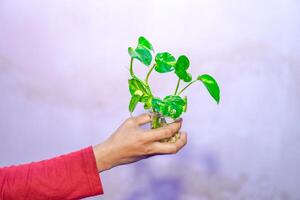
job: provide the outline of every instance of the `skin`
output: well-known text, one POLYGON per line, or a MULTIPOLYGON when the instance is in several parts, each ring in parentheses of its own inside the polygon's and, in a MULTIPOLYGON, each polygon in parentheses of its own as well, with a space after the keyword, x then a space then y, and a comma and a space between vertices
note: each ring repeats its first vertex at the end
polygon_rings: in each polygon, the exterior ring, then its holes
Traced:
POLYGON ((99 144, 94 146, 93 149, 96 160, 98 171, 100 172, 111 169, 116 166, 121 165, 132 163, 152 156, 164 154, 175 154, 186 145, 187 141, 187 134, 184 132, 179 132, 182 124, 182 119, 176 121, 170 124, 160 128, 147 130, 142 129, 140 126, 147 123, 151 122, 151 115, 147 114, 143 114, 136 117, 131 117, 125 120, 121 125, 108 139, 103 142, 99 144), (162 139, 171 137, 177 133, 178 131, 181 135, 179 141, 172 143, 166 143, 158 142, 162 139))

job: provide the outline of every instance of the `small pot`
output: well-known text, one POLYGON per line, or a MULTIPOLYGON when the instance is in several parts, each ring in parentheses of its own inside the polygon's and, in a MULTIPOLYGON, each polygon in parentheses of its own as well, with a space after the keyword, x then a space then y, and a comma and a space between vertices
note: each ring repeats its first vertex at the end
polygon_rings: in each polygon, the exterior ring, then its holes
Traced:
MULTIPOLYGON (((159 128, 164 126, 168 124, 170 124, 176 121, 178 121, 166 116, 164 116, 160 113, 151 111, 149 111, 150 116, 151 114, 152 120, 151 125, 151 129, 159 128)), ((160 140, 160 142, 169 142, 173 143, 177 141, 180 137, 180 135, 178 131, 174 136, 160 140)))

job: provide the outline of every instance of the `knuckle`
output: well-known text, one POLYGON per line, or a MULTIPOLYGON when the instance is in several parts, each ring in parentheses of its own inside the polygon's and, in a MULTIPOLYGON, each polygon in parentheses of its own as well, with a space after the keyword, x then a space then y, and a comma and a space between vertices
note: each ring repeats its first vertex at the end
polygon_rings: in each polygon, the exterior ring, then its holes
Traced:
POLYGON ((177 123, 172 123, 174 124, 170 124, 169 128, 173 131, 171 132, 176 132, 180 129, 180 125, 177 123))
POLYGON ((181 128, 181 123, 177 122, 176 124, 175 122, 175 129, 178 130, 181 128))
POLYGON ((141 137, 137 137, 139 138, 137 139, 140 144, 145 144, 146 142, 146 138, 143 136, 139 136, 141 137))
POLYGON ((150 146, 145 146, 144 149, 143 153, 144 151, 144 155, 149 155, 153 153, 153 148, 150 146))
POLYGON ((171 129, 167 128, 166 128, 164 132, 165 136, 167 137, 171 137, 173 135, 173 131, 171 129))
POLYGON ((177 124, 180 124, 178 125, 179 129, 182 127, 182 123, 181 122, 177 124))
POLYGON ((146 119, 151 119, 151 115, 147 113, 142 114, 142 118, 143 117, 146 119))
POLYGON ((130 125, 134 125, 135 124, 135 120, 131 117, 127 119, 126 120, 126 124, 130 125))

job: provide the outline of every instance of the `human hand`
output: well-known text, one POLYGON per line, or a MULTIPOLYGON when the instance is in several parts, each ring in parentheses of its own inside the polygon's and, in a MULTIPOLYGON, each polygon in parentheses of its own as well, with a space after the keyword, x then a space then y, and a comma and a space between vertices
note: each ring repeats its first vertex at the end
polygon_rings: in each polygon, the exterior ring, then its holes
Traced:
POLYGON ((155 155, 162 154, 173 154, 178 152, 187 142, 187 136, 185 132, 180 132, 180 139, 173 143, 165 142, 163 143, 159 141, 162 139, 169 138, 176 134, 181 128, 182 120, 176 121, 163 127, 155 129, 145 130, 140 127, 142 125, 151 122, 151 116, 148 114, 143 114, 136 117, 131 117, 125 120, 119 128, 105 141, 93 147, 94 153, 96 160, 98 171, 101 172, 112 168, 119 165, 127 164, 141 160, 155 155))

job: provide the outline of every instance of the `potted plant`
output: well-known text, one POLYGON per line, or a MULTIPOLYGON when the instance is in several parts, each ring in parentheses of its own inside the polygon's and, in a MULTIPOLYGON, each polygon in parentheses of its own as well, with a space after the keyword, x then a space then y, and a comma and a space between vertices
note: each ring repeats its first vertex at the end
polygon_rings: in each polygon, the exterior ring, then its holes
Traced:
MULTIPOLYGON (((144 37, 142 36, 138 38, 138 43, 136 48, 129 47, 128 52, 130 56, 130 78, 128 81, 131 98, 129 104, 129 110, 131 114, 139 102, 144 104, 144 109, 151 113, 152 117, 151 128, 158 128, 163 126, 168 123, 170 123, 180 117, 183 113, 187 111, 187 97, 182 95, 187 88, 198 81, 203 83, 211 96, 218 104, 220 100, 220 89, 215 79, 211 76, 207 74, 198 75, 193 81, 192 76, 188 71, 190 62, 186 55, 181 55, 176 59, 173 55, 168 52, 155 53, 152 44, 144 37), (174 93, 168 95, 163 98, 158 97, 152 93, 148 80, 153 71, 160 73, 174 73, 178 78, 174 93), (143 80, 135 75, 133 71, 133 63, 135 59, 139 61, 149 68, 147 75, 143 80), (182 82, 186 84, 180 90, 180 85, 182 82)), ((176 135, 171 138, 163 140, 162 142, 175 142, 180 136, 178 132, 176 135)))

